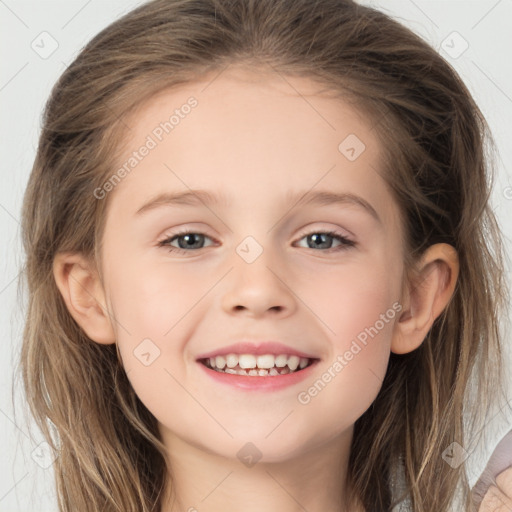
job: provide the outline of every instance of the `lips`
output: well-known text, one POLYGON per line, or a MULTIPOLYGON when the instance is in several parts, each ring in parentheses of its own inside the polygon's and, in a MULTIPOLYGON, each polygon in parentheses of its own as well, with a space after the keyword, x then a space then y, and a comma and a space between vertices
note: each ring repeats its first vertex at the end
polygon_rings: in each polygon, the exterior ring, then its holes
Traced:
POLYGON ((199 360, 198 365, 205 376, 213 383, 218 383, 226 388, 244 392, 276 392, 290 388, 298 385, 306 379, 312 376, 318 366, 320 359, 315 359, 303 368, 298 368, 294 371, 290 371, 288 366, 280 368, 273 367, 269 370, 265 369, 242 369, 239 364, 233 369, 228 368, 224 371, 211 368, 204 362, 207 360, 199 360))

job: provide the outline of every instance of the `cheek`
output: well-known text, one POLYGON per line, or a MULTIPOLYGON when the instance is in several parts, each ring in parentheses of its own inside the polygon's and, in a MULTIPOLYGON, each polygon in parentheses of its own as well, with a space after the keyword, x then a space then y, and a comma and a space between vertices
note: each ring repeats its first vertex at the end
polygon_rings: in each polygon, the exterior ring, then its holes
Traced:
POLYGON ((367 264, 340 266, 338 270, 326 269, 324 275, 321 269, 315 271, 315 280, 303 279, 297 288, 303 299, 323 325, 326 336, 330 338, 333 351, 345 351, 350 345, 350 341, 359 337, 362 343, 366 337, 384 340, 390 338, 393 324, 397 317, 397 307, 399 296, 399 269, 386 267, 386 262, 372 261, 367 264))
MULTIPOLYGON (((146 406, 157 416, 159 411, 166 410, 170 402, 177 404, 188 403, 190 398, 179 383, 186 383, 190 367, 188 359, 187 344, 198 323, 198 319, 206 314, 206 309, 211 302, 199 300, 212 288, 212 273, 183 272, 163 263, 142 264, 138 261, 125 259, 122 264, 110 268, 109 275, 110 300, 116 320, 117 340, 122 362, 129 379, 136 393, 146 406)), ((194 391, 194 387, 188 384, 189 391, 194 391)))
POLYGON ((400 306, 384 283, 369 279, 365 282, 347 276, 336 295, 336 301, 326 302, 323 319, 335 332, 329 334, 331 351, 314 378, 305 384, 296 397, 302 414, 312 422, 311 427, 316 433, 318 440, 338 435, 359 419, 375 400, 382 386, 389 360, 391 339, 395 322, 399 316, 400 306))
MULTIPOLYGON (((168 267, 164 265, 154 264, 146 266, 133 262, 132 267, 128 261, 123 265, 112 269, 109 275, 110 287, 110 294, 112 309, 119 324, 125 327, 124 336, 128 331, 133 339, 149 337, 163 340, 168 332, 191 310, 205 292, 208 284, 188 274, 178 271, 170 272, 168 267)), ((120 338, 123 338, 123 330, 118 324, 117 328, 120 338)))
MULTIPOLYGON (((186 276, 178 272, 169 277, 169 270, 157 265, 147 266, 136 264, 131 269, 129 260, 122 265, 112 269, 109 275, 111 302, 117 323, 117 341, 124 369, 135 392, 139 398, 158 420, 172 424, 174 420, 166 416, 168 409, 182 408, 191 402, 190 397, 181 384, 186 383, 186 367, 184 360, 183 348, 189 336, 188 313, 204 292, 187 285, 186 276)), ((200 417, 203 411, 199 408, 190 415, 200 417)), ((182 424, 178 421, 175 426, 182 424)))
POLYGON ((332 272, 323 280, 326 284, 322 293, 310 291, 307 300, 309 305, 322 322, 325 335, 330 341, 330 350, 324 365, 321 382, 316 386, 324 396, 316 401, 315 389, 304 398, 305 403, 314 397, 316 402, 330 403, 345 402, 340 406, 345 410, 357 411, 360 416, 373 401, 380 388, 387 369, 394 326, 400 316, 401 306, 399 302, 399 268, 389 269, 384 262, 370 265, 342 268, 338 273, 332 272), (330 390, 323 391, 323 385, 330 390))

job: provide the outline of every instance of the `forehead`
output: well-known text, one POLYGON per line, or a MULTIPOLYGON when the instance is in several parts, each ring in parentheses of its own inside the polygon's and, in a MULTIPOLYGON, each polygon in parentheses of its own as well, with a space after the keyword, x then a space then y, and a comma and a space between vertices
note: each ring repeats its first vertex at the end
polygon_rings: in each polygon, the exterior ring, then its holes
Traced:
POLYGON ((371 122, 350 105, 311 79, 286 76, 278 73, 258 73, 242 68, 233 67, 218 73, 207 74, 199 80, 162 91, 143 104, 125 120, 130 129, 118 165, 129 168, 129 172, 116 187, 111 200, 133 207, 143 199, 163 190, 174 191, 198 188, 219 191, 248 208, 259 206, 263 197, 279 202, 284 193, 320 187, 324 189, 336 188, 365 195, 368 200, 385 209, 385 183, 382 178, 381 145, 372 129, 371 122), (143 158, 133 155, 145 146, 143 158))

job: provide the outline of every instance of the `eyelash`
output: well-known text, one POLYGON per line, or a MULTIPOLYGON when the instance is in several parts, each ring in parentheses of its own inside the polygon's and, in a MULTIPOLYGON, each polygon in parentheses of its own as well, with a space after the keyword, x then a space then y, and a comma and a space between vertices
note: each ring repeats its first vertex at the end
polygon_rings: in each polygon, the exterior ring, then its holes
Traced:
MULTIPOLYGON (((334 238, 341 242, 339 246, 332 248, 321 250, 319 251, 330 253, 345 250, 356 245, 355 242, 347 238, 340 233, 335 231, 312 231, 304 234, 297 240, 301 240, 306 237, 313 234, 323 234, 334 238)), ((204 235, 204 233, 193 231, 182 231, 176 233, 169 237, 159 242, 157 246, 166 247, 169 252, 181 254, 188 254, 201 249, 202 248, 188 250, 168 245, 169 243, 182 236, 192 234, 204 235)), ((205 235, 207 238, 214 239, 205 235)))

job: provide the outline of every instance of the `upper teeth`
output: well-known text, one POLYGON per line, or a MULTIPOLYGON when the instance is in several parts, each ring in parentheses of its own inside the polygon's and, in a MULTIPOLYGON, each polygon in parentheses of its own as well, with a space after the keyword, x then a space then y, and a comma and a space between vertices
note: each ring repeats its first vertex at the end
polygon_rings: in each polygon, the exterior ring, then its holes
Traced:
POLYGON ((237 354, 231 353, 224 356, 209 357, 210 367, 222 369, 226 367, 233 368, 238 364, 241 368, 246 369, 251 368, 270 369, 275 366, 281 368, 287 365, 292 372, 298 368, 296 367, 304 368, 308 365, 309 359, 296 356, 283 354, 276 356, 269 354, 262 355, 242 354, 237 354))

